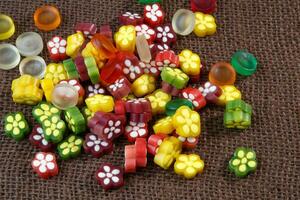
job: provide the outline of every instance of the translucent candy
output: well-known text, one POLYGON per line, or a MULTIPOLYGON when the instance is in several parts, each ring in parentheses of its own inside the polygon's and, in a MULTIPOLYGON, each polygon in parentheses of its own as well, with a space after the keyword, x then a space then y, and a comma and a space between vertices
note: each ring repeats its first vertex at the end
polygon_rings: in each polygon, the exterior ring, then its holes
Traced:
POLYGON ((52 96, 52 104, 59 108, 65 110, 76 105, 78 101, 78 93, 75 87, 70 85, 70 84, 65 83, 61 83, 61 84, 56 85, 53 91, 52 96))

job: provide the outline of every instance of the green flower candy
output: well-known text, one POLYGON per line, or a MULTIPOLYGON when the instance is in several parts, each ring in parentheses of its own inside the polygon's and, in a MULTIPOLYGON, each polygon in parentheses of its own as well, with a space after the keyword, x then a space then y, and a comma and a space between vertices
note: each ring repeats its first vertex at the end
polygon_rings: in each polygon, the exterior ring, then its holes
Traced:
POLYGON ((36 121, 42 124, 44 120, 49 118, 50 117, 54 115, 56 115, 60 116, 61 111, 57 108, 51 104, 47 102, 40 102, 38 105, 33 108, 32 113, 32 114, 36 121))
POLYGON ((17 141, 19 141, 23 139, 30 131, 29 125, 28 124, 22 112, 16 112, 14 113, 9 113, 5 116, 4 121, 5 126, 4 131, 7 136, 16 140, 17 141))
POLYGON ((71 107, 67 109, 64 113, 65 119, 68 124, 69 129, 74 133, 77 134, 83 133, 86 129, 86 121, 84 117, 78 108, 75 106, 76 107, 71 107))
POLYGON ((43 121, 42 126, 44 132, 44 136, 47 141, 51 142, 56 143, 60 142, 63 138, 66 128, 65 122, 63 120, 62 121, 58 115, 53 115, 43 121))
POLYGON ((83 144, 83 140, 81 138, 74 135, 70 135, 70 136, 59 144, 57 148, 60 156, 63 160, 67 160, 68 159, 77 157, 80 154, 82 145, 83 144))

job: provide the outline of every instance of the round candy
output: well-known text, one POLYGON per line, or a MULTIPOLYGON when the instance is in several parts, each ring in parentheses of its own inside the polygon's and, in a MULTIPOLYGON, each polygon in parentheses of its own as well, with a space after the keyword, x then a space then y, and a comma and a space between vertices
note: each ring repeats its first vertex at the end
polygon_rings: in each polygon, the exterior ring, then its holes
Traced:
POLYGON ((51 6, 42 6, 35 11, 34 16, 34 20, 35 24, 37 27, 38 28, 45 31, 50 31, 56 29, 61 23, 61 18, 59 10, 55 7, 51 6))
POLYGON ((78 93, 75 87, 69 84, 65 83, 61 83, 56 85, 52 93, 52 104, 59 108, 60 109, 65 110, 69 108, 77 105, 78 101, 78 93))
POLYGON ((180 9, 178 10, 177 10, 172 19, 172 27, 175 32, 180 35, 184 35, 182 36, 188 35, 194 30, 195 22, 195 16, 193 12, 189 10, 185 9, 180 9))
POLYGON ((38 33, 32 32, 25 32, 18 36, 18 37, 16 41, 16 46, 22 56, 35 56, 39 54, 40 54, 43 49, 43 42, 42 38, 38 33))
POLYGON ((13 45, 5 43, 1 44, 0 45, 0 69, 7 70, 11 69, 15 67, 19 64, 20 60, 20 55, 17 48, 13 45))
POLYGON ((228 85, 233 85, 236 79, 236 73, 234 69, 231 65, 231 64, 224 62, 217 62, 219 63, 214 64, 211 69, 209 73, 209 81, 214 84, 219 86, 228 85))
POLYGON ((258 62, 257 63, 257 59, 254 56, 254 55, 246 51, 238 50, 240 51, 235 52, 231 59, 231 64, 237 73, 241 75, 247 76, 251 75, 256 71, 258 62))
POLYGON ((31 57, 27 57, 22 60, 19 66, 19 70, 21 75, 26 74, 30 75, 36 78, 41 79, 43 78, 46 70, 46 64, 43 58, 39 56, 33 56, 31 57))
POLYGON ((15 30, 15 26, 13 20, 9 16, 2 14, 0 14, 0 40, 4 40, 9 38, 14 34, 15 30))

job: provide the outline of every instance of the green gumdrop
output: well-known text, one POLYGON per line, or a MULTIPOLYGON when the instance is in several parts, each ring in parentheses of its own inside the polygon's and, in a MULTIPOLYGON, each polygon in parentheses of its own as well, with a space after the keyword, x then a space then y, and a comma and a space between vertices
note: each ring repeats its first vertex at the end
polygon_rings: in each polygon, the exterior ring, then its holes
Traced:
POLYGON ((238 50, 240 51, 235 52, 231 59, 231 64, 237 73, 244 76, 249 76, 253 74, 256 71, 258 63, 256 57, 255 59, 254 55, 246 51, 238 50))
POLYGON ((170 101, 166 104, 166 114, 169 116, 171 116, 175 114, 176 110, 180 107, 184 105, 190 107, 188 108, 193 109, 193 105, 192 102, 186 99, 178 98, 179 99, 175 99, 170 101))

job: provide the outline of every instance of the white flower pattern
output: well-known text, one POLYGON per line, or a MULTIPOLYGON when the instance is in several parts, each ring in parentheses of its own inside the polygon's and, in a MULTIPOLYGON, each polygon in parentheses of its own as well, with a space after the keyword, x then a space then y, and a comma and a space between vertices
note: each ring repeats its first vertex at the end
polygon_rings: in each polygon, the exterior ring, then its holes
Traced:
POLYGON ((107 124, 107 126, 104 130, 104 134, 106 134, 108 139, 111 139, 115 136, 113 135, 118 135, 121 131, 120 127, 121 123, 121 121, 120 120, 112 121, 114 120, 109 120, 107 124))
POLYGON ((114 84, 110 85, 109 88, 110 89, 114 92, 123 87, 124 83, 124 78, 123 78, 116 80, 114 84))
POLYGON ((120 170, 118 169, 111 169, 111 167, 107 165, 106 164, 103 168, 103 173, 101 170, 97 175, 98 177, 104 181, 102 182, 106 185, 109 185, 111 182, 118 183, 120 180, 118 176, 119 174, 120 176, 120 170))
POLYGON ((195 100, 195 96, 193 94, 189 94, 186 92, 184 92, 182 93, 183 97, 192 102, 195 107, 198 107, 199 105, 199 103, 195 100))
POLYGON ((108 142, 105 141, 98 138, 94 135, 90 135, 89 138, 89 140, 86 144, 88 147, 93 148, 95 152, 99 152, 101 149, 101 147, 105 147, 109 146, 108 142))
POLYGON ((185 138, 187 137, 178 136, 178 139, 182 142, 195 143, 196 142, 196 138, 194 137, 189 137, 185 138))
POLYGON ((144 73, 149 74, 158 75, 159 71, 156 65, 156 63, 153 59, 153 61, 150 61, 150 63, 140 62, 139 64, 142 69, 143 69, 144 73))
POLYGON ((152 37, 150 36, 154 36, 155 35, 155 31, 147 25, 145 24, 141 24, 143 25, 138 25, 135 27, 136 33, 137 31, 137 36, 144 35, 147 40, 148 40, 152 37))
POLYGON ((138 76, 139 75, 141 75, 141 71, 139 67, 140 66, 134 66, 132 62, 128 59, 127 58, 124 62, 125 67, 124 67, 123 71, 126 76, 129 76, 127 77, 131 80, 135 80, 138 76))
POLYGON ((67 43, 66 40, 61 38, 57 36, 53 37, 47 44, 47 45, 51 50, 49 51, 53 54, 62 54, 66 53, 66 47, 67 43))
POLYGON ((127 17, 131 19, 139 19, 142 17, 140 15, 136 13, 127 12, 125 13, 121 16, 127 17))
POLYGON ((50 144, 49 143, 44 137, 43 129, 40 127, 39 126, 36 130, 38 134, 35 134, 32 138, 37 141, 40 141, 41 139, 41 143, 46 146, 46 145, 50 144))
POLYGON ((175 36, 173 32, 172 30, 171 32, 171 27, 168 25, 164 25, 166 26, 161 26, 157 27, 157 39, 160 39, 163 43, 167 43, 171 42, 168 40, 173 39, 175 38, 175 36))
POLYGON ((49 170, 53 170, 55 167, 56 163, 53 155, 50 153, 44 155, 44 153, 37 153, 33 161, 32 160, 32 165, 37 168, 38 168, 39 172, 44 173, 45 173, 49 170))
POLYGON ((205 97, 210 93, 212 93, 216 91, 217 89, 217 87, 216 86, 212 84, 208 81, 208 82, 205 83, 204 86, 201 86, 198 88, 200 92, 201 92, 204 97, 205 97))
POLYGON ((159 7, 158 4, 154 4, 152 5, 147 5, 145 8, 145 9, 147 12, 145 13, 145 17, 148 17, 146 18, 151 19, 151 21, 156 22, 157 22, 159 18, 163 16, 163 12, 162 11, 159 7))
POLYGON ((147 134, 146 125, 145 123, 139 122, 134 122, 130 121, 129 125, 126 126, 125 131, 130 134, 128 135, 133 138, 142 137, 146 135, 147 134))
POLYGON ((99 85, 101 84, 96 84, 94 85, 89 85, 87 89, 88 89, 88 97, 91 97, 97 94, 105 94, 105 90, 99 85))

